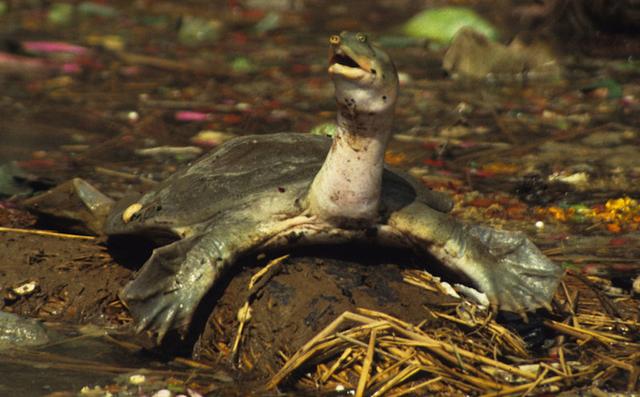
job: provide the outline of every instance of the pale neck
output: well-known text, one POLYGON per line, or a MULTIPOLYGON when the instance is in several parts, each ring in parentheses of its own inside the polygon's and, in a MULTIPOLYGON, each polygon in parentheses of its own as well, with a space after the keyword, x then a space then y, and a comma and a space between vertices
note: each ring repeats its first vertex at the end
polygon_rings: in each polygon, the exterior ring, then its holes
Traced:
POLYGON ((330 223, 344 225, 355 225, 370 224, 378 218, 385 150, 390 134, 393 117, 393 105, 384 111, 376 113, 358 113, 344 106, 340 106, 337 119, 338 127, 331 148, 321 169, 316 176, 312 184, 309 195, 310 208, 313 214, 330 223))

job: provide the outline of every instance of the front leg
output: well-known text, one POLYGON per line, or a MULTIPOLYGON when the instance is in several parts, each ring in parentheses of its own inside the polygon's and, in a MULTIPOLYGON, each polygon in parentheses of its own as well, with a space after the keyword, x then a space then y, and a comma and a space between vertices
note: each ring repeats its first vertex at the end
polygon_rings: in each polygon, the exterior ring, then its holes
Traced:
POLYGON ((541 253, 537 247, 522 233, 499 230, 479 225, 467 225, 422 203, 415 202, 391 215, 389 225, 413 240, 448 267, 467 276, 489 297, 490 302, 504 310, 519 312, 544 307, 548 307, 558 285, 563 272, 559 267, 541 253))
POLYGON ((157 340, 159 344, 170 329, 186 326, 190 323, 196 307, 218 278, 224 268, 234 261, 238 247, 231 234, 221 235, 209 233, 204 235, 187 238, 162 247, 156 248, 140 270, 135 279, 127 284, 121 291, 119 295, 137 323, 137 331, 150 330, 157 332, 157 340))

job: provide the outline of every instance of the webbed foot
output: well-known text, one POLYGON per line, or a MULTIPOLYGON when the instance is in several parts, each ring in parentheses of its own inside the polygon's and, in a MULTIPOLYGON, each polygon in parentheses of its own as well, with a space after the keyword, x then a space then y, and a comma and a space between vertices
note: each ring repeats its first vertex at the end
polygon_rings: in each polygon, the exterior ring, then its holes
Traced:
POLYGON ((484 276, 478 283, 493 305, 507 311, 522 312, 542 307, 549 309, 551 300, 556 290, 563 272, 561 268, 545 256, 523 233, 496 229, 480 225, 464 226, 465 231, 473 238, 480 242, 496 262, 485 265, 484 276))
POLYGON ((170 329, 178 328, 188 325, 199 302, 213 284, 217 274, 216 269, 211 262, 212 254, 197 248, 202 237, 192 237, 155 249, 152 255, 144 264, 136 278, 124 287, 119 295, 138 324, 136 328, 137 332, 148 330, 157 331, 157 341, 159 344, 170 329))

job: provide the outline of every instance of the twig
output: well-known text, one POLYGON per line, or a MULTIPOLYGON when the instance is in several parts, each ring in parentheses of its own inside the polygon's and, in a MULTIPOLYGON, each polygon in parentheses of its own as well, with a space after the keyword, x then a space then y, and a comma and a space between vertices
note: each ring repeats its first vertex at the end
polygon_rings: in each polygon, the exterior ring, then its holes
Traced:
POLYGON ((572 271, 568 271, 568 273, 581 281, 591 289, 593 290, 601 304, 603 308, 609 316, 617 318, 621 318, 620 312, 617 309, 611 302, 602 292, 600 288, 598 287, 586 277, 578 272, 572 271))
POLYGON ((264 285, 264 282, 257 286, 255 285, 260 281, 262 281, 263 276, 276 266, 289 257, 289 255, 285 255, 274 259, 252 276, 248 286, 249 293, 243 305, 239 310, 237 316, 239 323, 238 327, 232 348, 232 362, 237 362, 240 343, 246 323, 251 319, 251 309, 250 304, 253 300, 257 291, 264 285))
POLYGON ((73 239, 91 240, 95 240, 97 238, 93 236, 79 235, 55 232, 43 230, 28 229, 5 227, 0 227, 0 232, 9 232, 27 234, 39 235, 55 237, 73 239))
POLYGON ((411 393, 413 393, 430 385, 434 383, 436 383, 443 380, 443 376, 438 376, 434 378, 418 384, 403 390, 398 393, 393 393, 395 394, 390 395, 390 397, 398 397, 411 393))
POLYGON ((370 336, 366 355, 363 364, 355 396, 358 397, 363 397, 367 384, 368 380, 370 376, 370 372, 373 360, 373 356, 376 339, 376 329, 372 329, 370 336))
POLYGON ((113 170, 98 166, 94 168, 97 173, 113 177, 121 178, 127 180, 135 180, 140 181, 149 185, 155 185, 159 182, 146 177, 124 172, 120 171, 113 170))
POLYGON ((581 339, 588 340, 592 338, 605 345, 609 345, 618 342, 630 342, 629 338, 623 336, 576 327, 566 324, 551 320, 545 320, 543 324, 559 332, 563 332, 581 339))
POLYGON ((228 78, 228 72, 225 73, 226 65, 220 64, 214 66, 209 64, 195 64, 195 63, 182 60, 174 60, 146 55, 136 54, 122 51, 118 51, 113 53, 121 60, 126 63, 150 67, 174 72, 191 73, 201 75, 205 75, 217 77, 223 76, 228 78))
POLYGON ((342 354, 328 370, 321 377, 319 382, 324 383, 328 381, 328 380, 335 372, 340 366, 347 358, 351 354, 353 350, 351 347, 347 347, 342 354))

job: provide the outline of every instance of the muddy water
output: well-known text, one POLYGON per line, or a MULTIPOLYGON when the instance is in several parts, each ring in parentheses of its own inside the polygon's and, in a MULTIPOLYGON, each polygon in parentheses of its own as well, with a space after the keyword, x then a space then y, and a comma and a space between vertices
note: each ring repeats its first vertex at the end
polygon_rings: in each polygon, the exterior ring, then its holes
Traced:
POLYGON ((149 367, 152 363, 147 356, 137 355, 112 343, 96 337, 86 337, 60 336, 57 341, 46 347, 27 350, 11 350, 0 353, 0 370, 3 376, 0 388, 0 393, 7 395, 39 396, 62 390, 77 391, 86 386, 101 385, 111 383, 118 372, 114 372, 114 366, 122 374, 126 374, 126 368, 130 368, 132 375, 140 368, 149 367))
MULTIPOLYGON (((241 396, 252 395, 268 397, 275 394, 262 390, 262 383, 251 379, 234 379, 231 368, 210 366, 206 368, 195 368, 190 361, 181 361, 173 356, 163 356, 127 342, 127 336, 108 334, 103 330, 92 326, 88 334, 86 329, 74 331, 67 325, 64 331, 50 331, 51 341, 43 346, 35 348, 8 349, 0 352, 0 371, 2 375, 0 382, 0 394, 5 395, 36 396, 76 396, 80 391, 82 395, 104 396, 108 392, 118 396, 131 396, 150 395, 167 388, 176 393, 187 393, 192 389, 208 395, 241 396)), ((293 394, 278 393, 283 396, 330 396, 330 393, 297 392, 293 394)))

